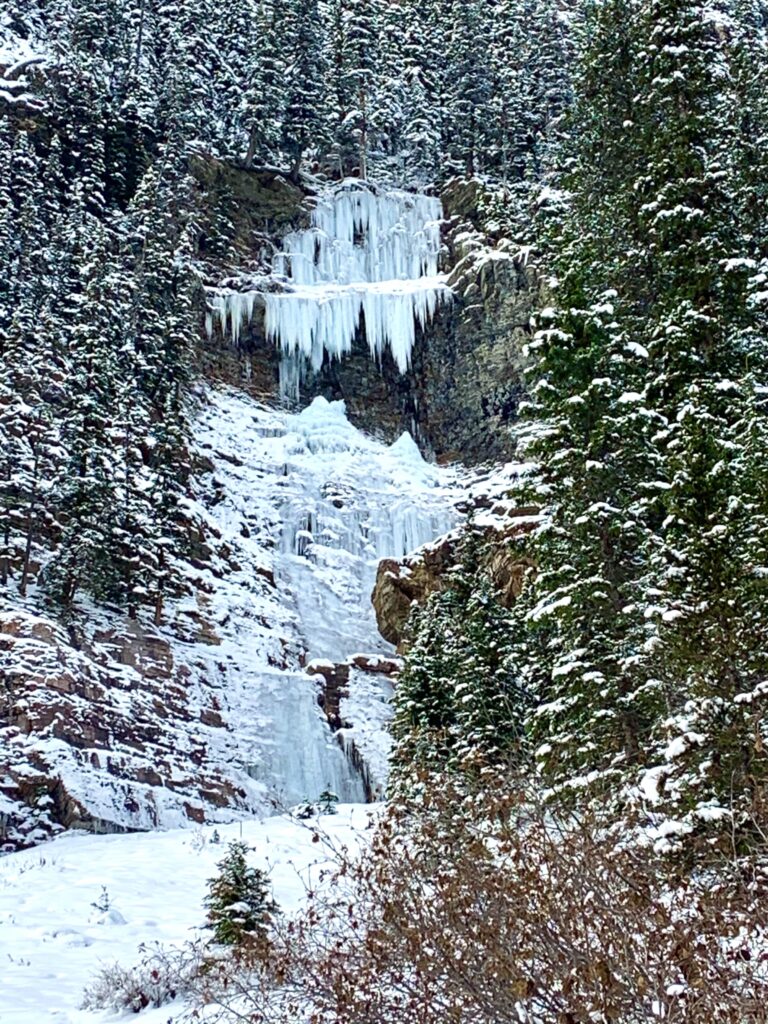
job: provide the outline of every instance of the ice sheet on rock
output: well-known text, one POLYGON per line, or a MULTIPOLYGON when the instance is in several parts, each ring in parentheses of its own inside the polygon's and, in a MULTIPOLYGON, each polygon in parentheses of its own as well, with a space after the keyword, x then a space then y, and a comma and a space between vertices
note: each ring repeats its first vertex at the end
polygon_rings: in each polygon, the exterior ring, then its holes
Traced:
POLYGON ((391 651, 378 633, 370 598, 379 559, 398 558, 452 528, 458 520, 450 493, 450 474, 426 463, 408 434, 389 448, 367 437, 348 424, 343 403, 317 398, 300 415, 287 417, 285 498, 280 546, 285 557, 281 572, 291 588, 311 656, 341 662, 356 650, 391 651))
MULTIPOLYGON (((439 304, 448 301, 451 293, 440 276, 410 280, 377 282, 369 285, 308 285, 289 291, 264 294, 266 334, 289 359, 301 355, 316 372, 322 365, 326 354, 337 359, 350 352, 358 329, 363 325, 368 346, 373 357, 379 360, 388 348, 400 372, 405 373, 409 367, 418 323, 423 329, 432 318, 439 304)), ((228 310, 222 316, 231 323, 235 313, 228 310)))
POLYGON ((436 277, 438 268, 442 207, 439 199, 401 191, 377 192, 353 179, 347 179, 330 194, 320 198, 312 214, 312 228, 290 234, 285 238, 283 251, 277 258, 274 270, 291 278, 296 285, 370 283, 436 277))
POLYGON ((237 343, 243 326, 251 322, 257 297, 265 304, 265 334, 283 353, 280 377, 281 393, 296 398, 305 365, 318 371, 326 356, 338 359, 350 352, 357 333, 363 329, 372 357, 379 361, 388 349, 401 373, 408 369, 418 326, 425 327, 441 304, 450 301, 452 293, 439 269, 441 205, 439 199, 400 191, 379 192, 351 179, 317 201, 310 228, 286 235, 283 251, 274 258, 273 271, 283 282, 283 291, 212 289, 207 327, 210 336, 214 322, 237 343))
MULTIPOLYGON (((390 655, 392 648, 379 636, 370 599, 379 557, 398 557, 457 524, 458 480, 453 472, 427 464, 408 435, 389 447, 368 437, 349 424, 343 403, 318 398, 297 416, 277 413, 231 392, 216 391, 196 433, 199 441, 216 466, 215 476, 222 497, 213 508, 213 523, 233 550, 241 572, 227 575, 217 584, 215 599, 222 645, 205 654, 214 665, 226 663, 220 698, 228 719, 236 721, 237 763, 285 804, 315 798, 326 788, 333 788, 342 799, 363 799, 362 782, 327 725, 318 703, 317 682, 301 666, 316 658, 339 664, 359 650, 390 655), (249 596, 248 579, 267 571, 276 579, 268 608, 249 596), (280 626, 268 647, 259 622, 265 611, 274 616, 274 604, 280 605, 280 626)), ((377 707, 373 721, 385 720, 377 707)), ((364 714, 358 700, 355 714, 364 714)))

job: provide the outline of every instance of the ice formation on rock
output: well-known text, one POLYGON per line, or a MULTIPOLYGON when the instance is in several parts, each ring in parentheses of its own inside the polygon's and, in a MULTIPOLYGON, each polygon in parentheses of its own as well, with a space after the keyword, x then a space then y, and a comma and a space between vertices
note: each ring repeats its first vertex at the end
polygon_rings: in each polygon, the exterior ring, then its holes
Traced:
POLYGON ((281 291, 217 289, 212 294, 212 314, 207 325, 210 333, 215 316, 223 332, 237 344, 243 324, 251 321, 257 296, 265 305, 265 333, 282 351, 281 393, 295 397, 306 364, 318 371, 326 355, 338 359, 350 351, 358 330, 362 327, 372 356, 379 361, 388 348, 401 374, 408 369, 418 324, 424 328, 441 302, 449 301, 452 294, 438 268, 442 209, 439 199, 400 191, 378 192, 355 180, 348 180, 317 201, 310 228, 287 235, 282 252, 274 258, 273 273, 284 284, 281 291))
POLYGON ((225 664, 226 677, 221 679, 222 715, 237 721, 236 761, 246 766, 250 779, 287 803, 316 796, 325 788, 334 789, 343 800, 363 800, 363 782, 330 730, 318 705, 318 682, 302 668, 310 662, 342 663, 358 652, 392 657, 394 650, 379 634, 370 598, 380 557, 398 558, 454 527, 459 519, 455 506, 461 489, 454 471, 426 463, 409 434, 388 446, 361 433, 347 420, 344 404, 319 397, 296 416, 268 409, 232 392, 212 392, 210 410, 198 424, 197 437, 216 464, 216 479, 222 487, 212 523, 232 550, 241 571, 219 580, 212 610, 223 642, 209 654, 212 675, 219 661, 225 664), (276 582, 262 597, 250 592, 248 581, 264 580, 266 574, 276 582))

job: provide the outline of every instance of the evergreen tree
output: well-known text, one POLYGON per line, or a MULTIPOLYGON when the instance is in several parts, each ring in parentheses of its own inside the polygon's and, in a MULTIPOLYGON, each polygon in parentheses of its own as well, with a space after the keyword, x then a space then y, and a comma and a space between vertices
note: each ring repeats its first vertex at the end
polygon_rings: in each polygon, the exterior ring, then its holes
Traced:
POLYGON ((208 882, 209 891, 204 903, 208 910, 207 925, 213 932, 213 940, 220 945, 240 947, 267 940, 270 928, 279 909, 271 896, 266 874, 260 869, 249 866, 247 862, 248 848, 244 842, 229 843, 227 854, 218 864, 219 874, 208 882))
POLYGON ((734 144, 738 115, 722 35, 698 5, 684 2, 641 4, 616 1, 591 8, 572 124, 573 148, 567 185, 573 196, 564 231, 555 230, 556 308, 544 312, 535 347, 533 406, 537 422, 533 449, 543 466, 540 490, 549 519, 536 544, 540 569, 528 601, 534 648, 524 653, 539 705, 528 722, 546 780, 568 790, 609 786, 614 799, 641 777, 657 808, 687 815, 686 828, 720 816, 741 825, 763 798, 757 681, 763 674, 760 616, 764 505, 756 454, 765 425, 756 382, 763 381, 763 327, 751 313, 745 287, 755 238, 742 216, 744 188, 734 144), (752 623, 751 649, 741 627, 752 623))
POLYGON ((732 89, 728 50, 714 24, 698 4, 654 2, 644 9, 639 23, 646 45, 638 57, 637 116, 648 164, 636 184, 641 226, 647 231, 658 291, 650 325, 649 395, 665 420, 655 439, 667 483, 660 496, 661 520, 650 562, 649 595, 656 631, 652 663, 668 697, 669 715, 664 724, 665 756, 672 759, 672 775, 663 793, 670 807, 688 812, 694 824, 723 814, 738 830, 764 801, 765 758, 760 725, 761 694, 755 683, 765 675, 766 627, 758 610, 764 601, 760 569, 766 512, 757 452, 766 428, 765 409, 754 390, 765 381, 765 323, 749 309, 746 285, 756 242, 745 214, 737 148, 740 104, 732 89), (684 773, 677 770, 678 755, 687 763, 684 773))
POLYGON ((285 44, 281 31, 282 24, 277 4, 262 2, 259 7, 252 61, 249 68, 244 101, 244 118, 248 141, 244 164, 249 169, 257 157, 263 161, 276 159, 281 136, 284 96, 281 54, 285 44))
POLYGON ((447 128, 451 137, 451 153, 455 156, 457 170, 469 176, 483 169, 483 158, 486 146, 491 96, 491 81, 485 41, 489 36, 486 14, 486 5, 478 0, 454 0, 451 9, 451 31, 448 54, 450 73, 448 100, 449 106, 449 118, 447 128))
POLYGON ((360 178, 366 179, 368 175, 368 155, 372 122, 375 104, 379 54, 379 0, 347 0, 346 46, 348 50, 348 68, 347 73, 354 105, 353 120, 355 137, 358 146, 360 178))
POLYGON ((326 122, 323 108, 326 94, 325 81, 326 71, 322 29, 317 0, 291 0, 288 16, 287 45, 289 56, 285 87, 286 103, 283 127, 283 145, 291 161, 291 178, 297 181, 303 159, 308 152, 322 150, 326 141, 326 122))
POLYGON ((393 760, 395 785, 407 785, 413 771, 445 768, 471 773, 484 764, 519 763, 523 755, 522 722, 527 698, 513 675, 512 658, 514 632, 510 613, 499 605, 489 581, 484 577, 479 560, 479 541, 470 533, 460 565, 452 574, 448 588, 430 597, 424 608, 415 612, 411 627, 411 641, 396 692, 393 731, 396 744, 393 760))

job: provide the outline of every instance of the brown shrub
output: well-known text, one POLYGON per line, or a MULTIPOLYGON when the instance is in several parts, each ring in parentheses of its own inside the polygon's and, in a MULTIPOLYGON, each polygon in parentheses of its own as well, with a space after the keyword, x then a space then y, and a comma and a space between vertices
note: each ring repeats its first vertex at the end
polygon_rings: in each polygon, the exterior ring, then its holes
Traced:
POLYGON ((283 938, 281 976, 304 994, 307 1019, 326 1024, 591 1024, 634 1024, 640 1022, 751 1024, 768 1021, 768 975, 764 939, 765 918, 759 886, 724 877, 671 877, 669 865, 646 850, 624 847, 595 819, 555 821, 503 780, 489 781, 482 795, 468 796, 442 779, 417 810, 403 804, 390 808, 363 857, 344 856, 328 886, 313 894, 307 914, 290 924, 283 938))

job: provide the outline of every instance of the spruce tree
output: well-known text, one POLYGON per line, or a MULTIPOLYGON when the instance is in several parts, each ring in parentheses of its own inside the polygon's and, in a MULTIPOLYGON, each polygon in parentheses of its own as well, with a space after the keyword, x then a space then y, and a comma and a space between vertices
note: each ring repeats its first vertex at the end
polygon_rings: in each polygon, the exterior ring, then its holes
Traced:
POLYGON ((205 902, 207 910, 207 927, 213 931, 213 941, 220 945, 240 947, 264 942, 268 937, 270 928, 279 909, 271 896, 267 875, 261 870, 247 864, 248 848, 244 842, 229 843, 227 854, 218 864, 219 874, 208 882, 209 890, 205 902))
POLYGON ((285 92, 286 102, 283 125, 283 145, 291 161, 291 179, 298 180, 301 164, 308 152, 322 150, 326 141, 326 120, 324 116, 324 107, 326 92, 326 70, 322 28, 317 0, 290 0, 286 30, 289 60, 286 72, 285 92))
POLYGON ((572 194, 564 231, 554 229, 555 307, 541 312, 533 368, 534 452, 543 465, 539 491, 549 523, 537 536, 538 575, 529 595, 528 673, 539 703, 528 722, 546 780, 560 791, 608 790, 614 801, 622 800, 637 782, 651 809, 683 818, 681 828, 695 829, 719 818, 740 829, 762 803, 763 752, 757 682, 764 675, 761 572, 765 509, 756 453, 763 433, 764 325, 751 307, 746 287, 754 260, 755 235, 743 213, 745 186, 736 144, 739 118, 724 36, 697 3, 637 3, 616 0, 590 9, 572 124, 573 140, 566 186, 572 194), (753 635, 751 647, 743 627, 749 621, 753 635))
POLYGON ((486 147, 491 97, 491 80, 485 41, 489 37, 486 5, 476 0, 455 0, 451 7, 451 31, 448 54, 450 73, 448 100, 449 106, 449 130, 452 139, 451 152, 456 156, 456 169, 468 176, 483 170, 483 160, 486 147))
POLYGON ((276 161, 282 128, 284 96, 282 54, 285 43, 281 29, 282 23, 277 5, 273 3, 262 2, 259 7, 252 57, 249 67, 244 102, 244 122, 247 135, 247 147, 244 162, 249 169, 257 158, 262 161, 276 161))
POLYGON ((452 573, 446 589, 431 596, 424 608, 414 613, 405 665, 395 695, 393 777, 397 786, 407 786, 415 772, 448 769, 473 775, 478 768, 487 765, 519 764, 525 755, 521 729, 527 698, 515 675, 511 657, 514 648, 515 631, 511 614, 501 607, 482 568, 480 539, 470 532, 458 567, 452 573))
POLYGON ((693 828, 721 815, 738 834, 764 802, 765 755, 760 723, 763 696, 756 682, 765 675, 767 633, 759 610, 765 599, 760 570, 767 507, 756 455, 766 428, 765 407, 755 389, 765 381, 765 322, 749 308, 746 289, 756 242, 743 203, 743 181, 737 156, 740 103, 733 90, 728 47, 699 4, 654 2, 645 9, 639 24, 646 44, 638 59, 637 116, 648 163, 636 184, 641 224, 647 234, 658 290, 649 328, 649 395, 665 421, 655 438, 666 484, 659 498, 661 520, 650 560, 649 597, 654 625, 653 667, 667 694, 668 715, 662 725, 666 779, 661 798, 671 812, 683 812, 693 828))
POLYGON ((380 16, 378 0, 347 0, 346 46, 349 52, 348 76, 354 105, 354 129, 358 148, 360 177, 365 180, 368 175, 368 156, 372 121, 375 111, 379 53, 379 20, 380 16))

